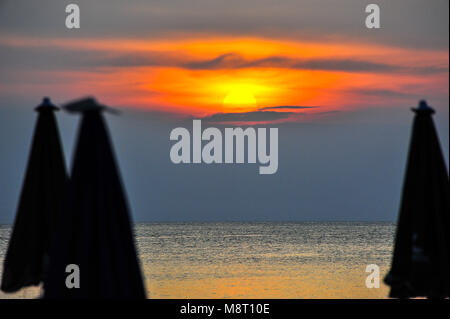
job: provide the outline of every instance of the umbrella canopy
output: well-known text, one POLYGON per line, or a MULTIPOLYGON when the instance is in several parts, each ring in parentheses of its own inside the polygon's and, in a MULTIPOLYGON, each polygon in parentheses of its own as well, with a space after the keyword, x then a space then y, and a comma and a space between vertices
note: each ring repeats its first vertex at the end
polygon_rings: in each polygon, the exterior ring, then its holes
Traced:
POLYGON ((418 108, 414 109, 415 115, 400 209, 391 270, 385 279, 386 283, 391 286, 390 297, 399 298, 405 298, 422 296, 434 298, 448 297, 449 279, 449 251, 450 247, 449 236, 449 178, 436 131, 431 116, 435 111, 427 105, 425 101, 421 101, 418 108))
POLYGON ((30 153, 15 220, 6 255, 4 262, 1 289, 6 292, 13 292, 30 285, 38 285, 43 278, 51 240, 60 206, 60 202, 67 177, 66 169, 58 130, 54 114, 58 108, 50 103, 50 98, 44 98, 42 104, 37 107, 38 117, 30 153))
POLYGON ((52 249, 49 268, 50 274, 44 284, 45 298, 145 298, 145 292, 135 247, 133 233, 129 217, 128 208, 118 169, 102 113, 103 108, 93 99, 84 99, 66 105, 67 110, 83 112, 69 185, 63 203, 64 215, 58 227, 57 239, 52 249), (66 279, 69 275, 66 271, 66 267, 71 264, 78 265, 80 288, 67 288, 66 279))

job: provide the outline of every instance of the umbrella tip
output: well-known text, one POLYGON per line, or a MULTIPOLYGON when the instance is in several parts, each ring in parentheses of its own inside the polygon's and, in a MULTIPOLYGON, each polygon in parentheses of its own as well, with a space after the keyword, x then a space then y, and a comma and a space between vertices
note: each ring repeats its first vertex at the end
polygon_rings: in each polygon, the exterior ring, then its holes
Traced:
POLYGON ((37 111, 46 110, 58 110, 59 108, 52 103, 50 98, 46 96, 47 97, 43 97, 43 99, 40 105, 39 105, 35 108, 37 111))
POLYGON ((115 114, 119 113, 118 111, 107 106, 98 103, 96 99, 93 97, 87 97, 72 101, 62 106, 64 110, 65 110, 70 113, 83 113, 89 111, 107 111, 115 114))
POLYGON ((425 100, 420 100, 417 108, 413 108, 413 111, 417 113, 429 113, 433 114, 435 112, 434 109, 429 106, 425 100))

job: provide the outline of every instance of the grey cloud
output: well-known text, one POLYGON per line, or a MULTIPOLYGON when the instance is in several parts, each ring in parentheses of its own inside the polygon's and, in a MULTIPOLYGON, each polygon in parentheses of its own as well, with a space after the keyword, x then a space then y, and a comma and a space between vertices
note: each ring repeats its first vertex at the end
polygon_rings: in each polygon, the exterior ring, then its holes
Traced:
POLYGON ((401 70, 401 68, 393 65, 360 60, 340 59, 298 59, 279 56, 273 56, 266 58, 247 62, 240 65, 240 67, 282 67, 298 69, 321 70, 345 71, 352 72, 389 72, 401 70))
MULTIPOLYGON (((343 41, 362 41, 384 45, 391 45, 416 48, 431 48, 448 49, 448 0, 425 1, 421 0, 377 0, 381 10, 382 29, 376 30, 367 30, 364 25, 366 2, 359 0, 324 1, 310 0, 231 0, 227 1, 213 0, 173 0, 169 1, 153 0, 131 0, 126 2, 114 0, 78 0, 82 16, 81 28, 76 31, 77 36, 88 37, 142 37, 163 38, 171 34, 196 36, 208 33, 241 36, 250 36, 284 38, 320 41, 326 40, 343 41)), ((40 36, 73 36, 74 32, 69 32, 64 28, 65 2, 50 0, 33 1, 16 0, 1 2, 0 13, 0 30, 10 33, 40 36)))
POLYGON ((313 59, 315 60, 299 61, 292 66, 295 68, 301 69, 324 70, 342 71, 355 72, 393 72, 402 70, 402 68, 397 66, 387 64, 377 63, 366 61, 351 60, 339 59, 313 59))
POLYGON ((0 62, 2 67, 15 68, 19 68, 68 69, 104 67, 126 67, 149 66, 180 66, 183 62, 182 57, 173 52, 156 52, 152 51, 141 53, 126 54, 108 51, 75 49, 69 49, 61 47, 44 46, 40 47, 17 47, 0 44, 0 62))
MULTIPOLYGON (((292 112, 270 111, 265 111, 262 109, 279 109, 288 108, 290 107, 279 106, 281 107, 273 107, 261 108, 260 110, 256 111, 237 113, 217 113, 201 118, 207 122, 219 123, 230 122, 237 122, 241 123, 250 122, 272 122, 280 120, 291 119, 305 119, 307 115, 318 117, 333 115, 342 112, 336 110, 316 112, 314 114, 310 114, 299 112, 292 112)), ((294 109, 300 108, 301 109, 306 107, 301 107, 290 106, 294 109)))
POLYGON ((67 49, 59 47, 12 47, 0 44, 2 62, 5 66, 12 67, 59 68, 71 69, 76 68, 126 67, 149 66, 162 66, 183 68, 194 70, 236 69, 251 68, 283 68, 307 70, 323 70, 349 72, 396 73, 430 74, 448 72, 448 66, 405 67, 391 64, 379 63, 361 60, 339 59, 302 59, 280 56, 271 56, 266 58, 249 60, 239 54, 232 52, 220 55, 211 59, 197 60, 174 51, 163 52, 159 51, 150 51, 143 53, 123 53, 107 51, 92 51, 67 49))
POLYGON ((263 107, 258 110, 262 111, 276 109, 305 109, 318 108, 315 106, 273 106, 269 107, 263 107))
POLYGON ((277 120, 286 119, 290 116, 296 113, 290 112, 286 112, 264 111, 251 111, 253 112, 235 113, 218 113, 202 118, 204 120, 210 122, 260 122, 273 121, 277 120))
POLYGON ((373 62, 361 60, 339 59, 301 59, 279 56, 272 56, 267 58, 251 60, 247 60, 238 54, 234 53, 227 53, 212 59, 185 63, 181 66, 190 69, 212 70, 217 69, 233 69, 262 67, 287 68, 293 69, 338 71, 349 72, 362 72, 385 73, 405 72, 421 74, 430 74, 448 72, 448 67, 439 67, 435 66, 419 67, 410 68, 391 64, 373 62))
POLYGON ((228 53, 219 56, 215 58, 206 60, 189 62, 184 64, 183 63, 183 67, 190 69, 212 69, 233 68, 239 68, 245 66, 245 62, 242 57, 238 54, 232 53, 228 53))
POLYGON ((349 93, 353 93, 371 96, 383 97, 402 98, 417 98, 421 96, 419 96, 410 92, 405 93, 403 92, 393 90, 385 89, 354 89, 347 92, 349 93))

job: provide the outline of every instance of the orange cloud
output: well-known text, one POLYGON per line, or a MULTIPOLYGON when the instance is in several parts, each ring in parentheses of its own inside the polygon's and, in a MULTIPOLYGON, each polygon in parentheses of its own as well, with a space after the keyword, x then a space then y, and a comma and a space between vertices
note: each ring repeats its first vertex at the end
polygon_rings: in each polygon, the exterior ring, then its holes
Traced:
MULTIPOLYGON (((98 58, 83 68, 81 62, 75 67, 47 72, 48 77, 62 79, 58 83, 46 86, 45 81, 34 85, 21 84, 21 90, 39 88, 40 92, 58 89, 59 94, 69 97, 92 94, 113 105, 131 106, 198 116, 209 116, 216 113, 256 112, 262 108, 289 105, 318 106, 319 108, 290 109, 289 113, 316 114, 362 106, 371 106, 393 100, 402 101, 410 99, 423 92, 448 95, 448 51, 418 50, 380 46, 366 43, 319 43, 270 39, 221 37, 217 38, 211 36, 197 39, 138 40, 124 39, 33 39, 6 37, 0 40, 0 45, 21 48, 49 48, 53 50, 78 51, 80 56, 94 52, 98 58)), ((14 89, 14 85, 0 89, 9 92, 14 89)), ((275 108, 270 112, 287 111, 275 108)))

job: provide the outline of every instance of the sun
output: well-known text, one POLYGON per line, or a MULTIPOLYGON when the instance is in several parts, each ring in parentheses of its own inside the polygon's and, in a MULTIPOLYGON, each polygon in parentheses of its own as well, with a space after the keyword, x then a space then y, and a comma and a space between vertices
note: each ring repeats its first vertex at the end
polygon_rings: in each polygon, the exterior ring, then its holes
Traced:
POLYGON ((230 90, 223 100, 223 106, 225 110, 230 111, 230 110, 235 111, 246 111, 254 109, 257 107, 257 102, 252 92, 248 87, 244 86, 236 86, 230 90))

